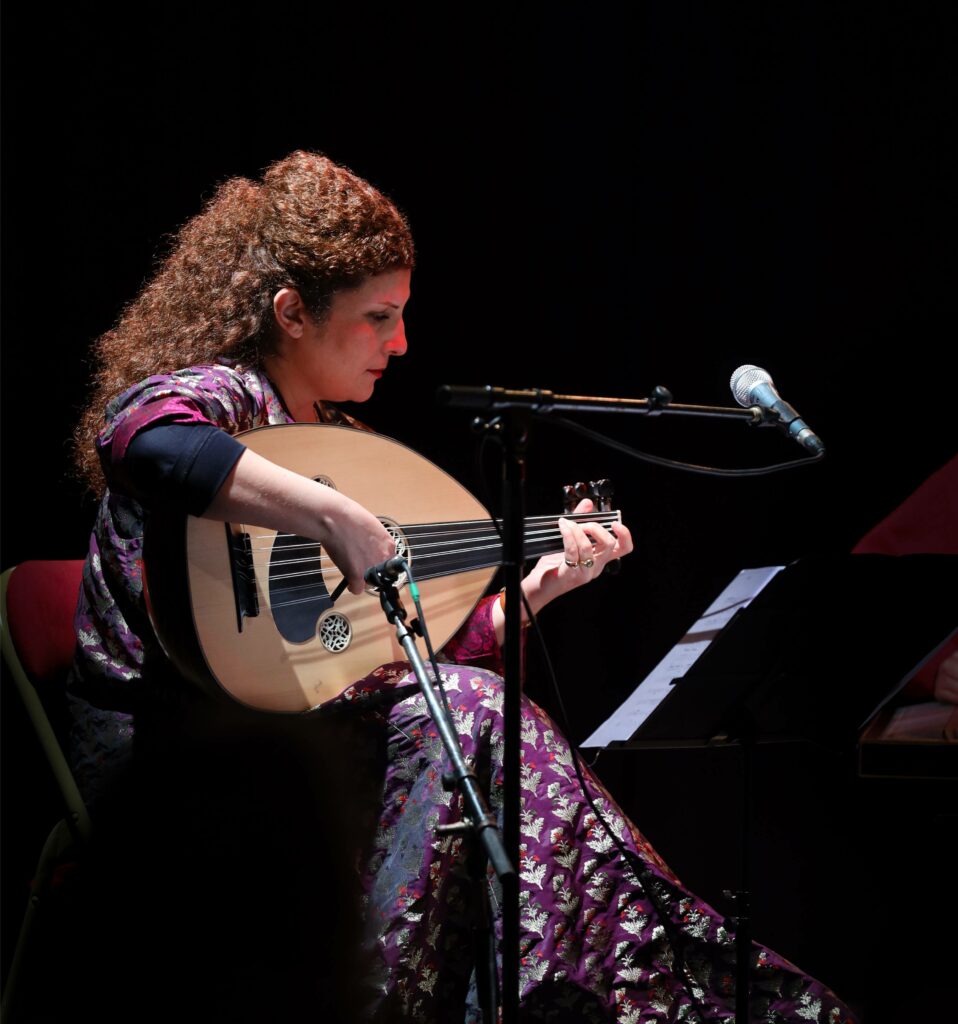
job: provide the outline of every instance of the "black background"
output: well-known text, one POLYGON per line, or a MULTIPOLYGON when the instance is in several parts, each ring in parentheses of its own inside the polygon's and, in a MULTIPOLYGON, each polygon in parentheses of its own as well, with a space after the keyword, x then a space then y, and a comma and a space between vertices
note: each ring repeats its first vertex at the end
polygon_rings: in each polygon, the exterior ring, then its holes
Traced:
MULTIPOLYGON (((548 388, 557 392, 642 397, 663 383, 679 402, 729 404, 728 378, 741 363, 762 365, 828 446, 825 462, 764 478, 712 479, 653 468, 556 432, 534 429, 528 455, 528 511, 551 512, 564 482, 609 476, 638 546, 619 576, 572 595, 542 617, 577 740, 582 740, 625 698, 739 568, 847 552, 857 539, 955 452, 954 27, 950 4, 840 5, 788 2, 760 7, 659 2, 618 11, 598 5, 507 12, 479 5, 421 13, 398 6, 349 17, 318 7, 273 10, 136 8, 137 26, 89 10, 5 12, 2 567, 30 558, 82 557, 94 506, 69 475, 68 437, 87 391, 87 347, 134 295, 173 232, 224 177, 253 174, 296 147, 322 150, 386 191, 409 215, 420 253, 406 322, 411 347, 357 414, 479 489, 468 415, 437 408, 433 392, 442 383, 548 388)), ((893 998, 876 984, 887 947, 874 951, 875 893, 891 908, 888 929, 915 948, 914 898, 886 879, 885 828, 933 874, 938 865, 922 823, 937 794, 929 785, 877 790, 853 779, 853 757, 793 748, 764 754, 760 779, 755 934, 872 1011, 893 998)), ((689 887, 715 903, 736 878, 736 766, 729 752, 604 753, 599 772, 689 887)), ((711 421, 591 419, 587 423, 644 450, 700 463, 751 466, 800 458, 801 450, 778 433, 711 421)), ((13 871, 33 855, 35 836, 8 810, 3 858, 13 871)), ((20 748, 6 727, 4 749, 7 802, 20 811, 9 776, 20 748)), ((555 710, 532 650, 529 688, 555 710)), ((5 920, 17 915, 16 896, 5 899, 5 920)))

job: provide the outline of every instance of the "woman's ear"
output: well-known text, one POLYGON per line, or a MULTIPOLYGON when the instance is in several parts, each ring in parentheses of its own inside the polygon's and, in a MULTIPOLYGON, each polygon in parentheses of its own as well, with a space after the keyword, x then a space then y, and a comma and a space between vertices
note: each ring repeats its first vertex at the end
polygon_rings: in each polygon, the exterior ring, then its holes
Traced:
POLYGON ((307 314, 305 305, 300 294, 295 288, 285 287, 276 292, 273 298, 273 308, 275 320, 282 333, 294 338, 300 338, 304 331, 307 314))

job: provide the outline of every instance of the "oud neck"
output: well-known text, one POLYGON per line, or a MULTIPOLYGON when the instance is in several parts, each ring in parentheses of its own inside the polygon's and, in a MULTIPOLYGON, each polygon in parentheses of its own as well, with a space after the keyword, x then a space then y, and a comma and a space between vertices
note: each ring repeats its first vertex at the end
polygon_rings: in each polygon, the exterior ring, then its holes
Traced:
MULTIPOLYGON (((503 521, 486 519, 455 523, 420 524, 403 528, 413 555, 412 562, 416 578, 420 580, 501 565, 503 548, 501 536, 503 521)), ((537 516, 524 519, 523 560, 531 561, 564 548, 557 517, 537 516)), ((622 520, 619 511, 568 514, 561 518, 584 523, 597 523, 607 528, 622 520)))

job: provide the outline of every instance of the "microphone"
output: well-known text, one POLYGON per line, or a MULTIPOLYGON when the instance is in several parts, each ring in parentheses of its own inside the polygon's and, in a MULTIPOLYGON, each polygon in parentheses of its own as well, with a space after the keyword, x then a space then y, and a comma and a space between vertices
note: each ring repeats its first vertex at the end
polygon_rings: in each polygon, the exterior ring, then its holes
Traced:
POLYGON ((397 555, 366 570, 364 577, 365 582, 371 587, 380 588, 396 582, 402 574, 406 572, 407 567, 405 557, 397 555))
POLYGON ((757 406, 772 413, 790 436, 805 448, 816 455, 824 454, 825 449, 822 441, 799 416, 796 410, 780 397, 768 372, 757 366, 747 364, 737 368, 731 376, 730 385, 735 400, 742 406, 747 408, 757 406))

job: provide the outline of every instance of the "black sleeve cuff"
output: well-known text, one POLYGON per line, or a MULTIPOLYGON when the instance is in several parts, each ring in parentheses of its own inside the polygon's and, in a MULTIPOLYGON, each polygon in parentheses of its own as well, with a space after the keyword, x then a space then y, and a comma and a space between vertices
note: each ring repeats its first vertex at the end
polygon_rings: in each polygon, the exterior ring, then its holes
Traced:
POLYGON ((134 438, 126 452, 125 467, 128 478, 133 484, 139 498, 147 507, 160 505, 175 508, 196 516, 204 514, 246 448, 229 434, 210 424, 162 424, 143 431, 134 438))

